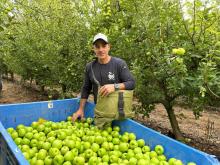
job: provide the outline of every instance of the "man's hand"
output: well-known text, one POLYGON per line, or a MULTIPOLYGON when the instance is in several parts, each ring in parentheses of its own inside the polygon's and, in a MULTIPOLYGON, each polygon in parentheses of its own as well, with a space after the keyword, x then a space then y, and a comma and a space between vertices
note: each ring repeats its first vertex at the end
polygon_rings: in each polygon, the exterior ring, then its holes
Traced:
POLYGON ((84 111, 82 109, 78 109, 80 110, 76 110, 78 111, 74 113, 72 117, 72 119, 73 123, 76 119, 78 119, 79 116, 82 120, 84 117, 84 111))
POLYGON ((115 91, 114 84, 105 84, 107 85, 102 86, 99 91, 99 92, 102 97, 107 96, 111 93, 115 91))

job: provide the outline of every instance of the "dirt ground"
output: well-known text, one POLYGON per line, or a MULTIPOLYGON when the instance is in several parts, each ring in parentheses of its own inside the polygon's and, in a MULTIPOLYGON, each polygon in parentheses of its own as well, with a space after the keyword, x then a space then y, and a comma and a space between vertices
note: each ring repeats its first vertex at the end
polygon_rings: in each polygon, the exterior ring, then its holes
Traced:
MULTIPOLYGON (((220 108, 211 109, 207 109, 202 113, 202 117, 197 120, 195 120, 194 116, 191 110, 186 108, 179 107, 175 107, 175 112, 180 128, 184 135, 184 137, 188 138, 189 142, 187 144, 200 150, 210 154, 215 155, 220 158, 220 108)), ((0 104, 5 104, 27 102, 40 101, 47 100, 46 96, 42 95, 36 90, 22 86, 17 83, 12 83, 11 81, 3 80, 3 90, 0 97, 0 104)), ((170 136, 171 127, 168 118, 167 114, 164 108, 161 104, 158 104, 155 110, 151 112, 150 117, 145 117, 144 120, 141 116, 136 119, 143 124, 160 132, 163 134, 170 136)))

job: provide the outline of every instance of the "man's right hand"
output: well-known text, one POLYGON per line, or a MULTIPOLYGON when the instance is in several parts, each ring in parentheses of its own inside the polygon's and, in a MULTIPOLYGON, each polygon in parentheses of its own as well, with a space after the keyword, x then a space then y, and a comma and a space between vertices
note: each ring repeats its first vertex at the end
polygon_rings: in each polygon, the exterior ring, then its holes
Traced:
POLYGON ((82 120, 84 117, 84 110, 80 109, 79 109, 73 114, 72 119, 73 122, 80 117, 82 120))

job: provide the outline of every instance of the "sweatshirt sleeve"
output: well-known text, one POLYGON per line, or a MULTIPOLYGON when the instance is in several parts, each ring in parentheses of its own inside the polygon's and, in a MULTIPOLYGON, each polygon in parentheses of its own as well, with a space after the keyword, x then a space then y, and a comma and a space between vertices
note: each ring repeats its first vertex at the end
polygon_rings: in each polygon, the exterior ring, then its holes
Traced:
POLYGON ((86 99, 88 99, 88 97, 92 88, 92 83, 89 77, 89 70, 90 64, 87 64, 86 66, 84 80, 83 85, 81 89, 81 98, 86 99))
POLYGON ((122 60, 120 63, 119 68, 120 66, 119 71, 119 75, 121 82, 125 84, 125 89, 128 90, 133 90, 135 87, 135 82, 134 78, 129 70, 129 69, 125 61, 122 60))

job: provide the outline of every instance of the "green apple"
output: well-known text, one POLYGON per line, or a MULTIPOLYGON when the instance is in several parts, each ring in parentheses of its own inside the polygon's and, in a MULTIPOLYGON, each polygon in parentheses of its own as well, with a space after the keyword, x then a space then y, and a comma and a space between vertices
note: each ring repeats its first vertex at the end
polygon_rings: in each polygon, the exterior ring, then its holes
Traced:
POLYGON ((50 157, 54 158, 55 156, 60 154, 60 150, 57 148, 51 148, 50 147, 49 152, 50 157))
POLYGON ((103 162, 107 162, 108 164, 109 160, 109 155, 103 155, 102 160, 103 162))
POLYGON ((63 146, 60 150, 62 155, 65 155, 69 150, 70 149, 66 146, 63 146))
POLYGON ((78 149, 74 148, 70 151, 73 153, 74 157, 77 156, 78 156, 79 153, 78 149))
POLYGON ((145 142, 144 139, 141 139, 137 140, 137 142, 139 147, 144 147, 145 146, 145 142))
POLYGON ((143 145, 142 150, 143 153, 150 152, 150 147, 148 146, 144 146, 143 145))
POLYGON ((129 159, 129 164, 131 165, 135 164, 133 165, 137 164, 138 160, 135 158, 133 157, 129 159))
POLYGON ((101 148, 97 151, 98 155, 98 156, 102 157, 107 153, 106 150, 107 149, 101 148))
POLYGON ((69 161, 66 161, 62 164, 65 165, 71 165, 73 164, 69 161))
POLYGON ((114 145, 118 145, 120 143, 120 139, 118 138, 114 138, 113 137, 112 142, 114 145))
POLYGON ((119 144, 119 149, 121 152, 125 152, 128 151, 129 145, 128 143, 123 142, 119 144))
POLYGON ((158 156, 156 151, 151 151, 150 154, 150 158, 153 158, 158 156))
POLYGON ((113 138, 118 138, 120 134, 119 133, 118 131, 112 131, 111 134, 113 138))
POLYGON ((44 164, 47 165, 52 165, 53 159, 49 156, 47 156, 44 161, 44 164))
POLYGON ((150 164, 149 161, 150 160, 140 159, 139 159, 137 163, 137 165, 146 165, 150 164))
POLYGON ((30 149, 31 148, 27 145, 22 145, 21 147, 21 151, 24 152, 28 152, 30 149))
POLYGON ((150 160, 150 152, 148 152, 146 153, 143 154, 143 159, 150 160))
POLYGON ((36 139, 32 139, 30 142, 30 146, 33 147, 37 147, 38 145, 38 140, 36 139))
POLYGON ((39 141, 37 147, 38 149, 42 149, 42 147, 44 143, 44 141, 39 141))
POLYGON ((174 165, 183 165, 182 161, 180 160, 176 160, 174 163, 174 165))
POLYGON ((177 54, 178 50, 179 49, 174 48, 173 50, 172 48, 172 54, 177 54))
POLYGON ((164 149, 162 145, 156 145, 154 149, 158 155, 162 155, 164 153, 164 149))
POLYGON ((142 149, 140 147, 136 147, 135 149, 134 147, 134 152, 135 154, 142 153, 142 149))
POLYGON ((37 157, 39 159, 44 160, 45 159, 47 155, 47 151, 43 149, 42 149, 38 152, 37 157))
POLYGON ((85 158, 88 159, 94 155, 94 153, 92 149, 88 149, 86 150, 85 151, 85 158))
POLYGON ((32 139, 33 135, 33 133, 31 132, 27 132, 25 135, 25 137, 29 139, 30 141, 32 139))
POLYGON ((109 159, 111 163, 115 163, 118 162, 119 158, 117 155, 113 154, 114 155, 111 155, 109 159))
POLYGON ((150 160, 150 164, 159 164, 160 161, 155 157, 154 157, 150 160))
POLYGON ((95 152, 97 152, 98 151, 100 147, 99 144, 95 143, 93 143, 91 147, 91 149, 95 152))
POLYGON ((90 157, 88 164, 91 165, 97 165, 99 161, 97 157, 95 156, 91 156, 93 157, 90 157))
POLYGON ((99 135, 95 137, 95 143, 100 144, 104 143, 103 142, 103 137, 99 135))
POLYGON ((61 149, 62 145, 62 141, 57 139, 53 141, 52 146, 54 148, 56 148, 61 149))
POLYGON ((7 127, 7 131, 10 135, 14 130, 15 132, 14 128, 10 127, 8 129, 7 127))
POLYGON ((168 161, 169 165, 174 165, 174 164, 177 159, 173 158, 170 158, 168 161))
POLYGON ((34 121, 33 123, 32 121, 31 127, 35 129, 38 127, 39 123, 34 121))
POLYGON ((113 135, 108 135, 107 137, 107 141, 110 142, 112 142, 113 137, 111 136, 113 135))
POLYGON ((129 148, 132 149, 136 148, 137 146, 138 148, 138 144, 136 140, 131 140, 129 144, 129 148))
POLYGON ((135 158, 138 160, 143 158, 143 153, 135 153, 135 158))
MULTIPOLYGON (((70 148, 71 149, 73 149, 74 148, 76 143, 75 144, 74 140, 67 140, 66 142, 66 146, 70 148)), ((76 146, 77 148, 77 145, 76 146)))
POLYGON ((110 134, 105 130, 104 129, 101 133, 102 138, 103 137, 106 137, 110 134))
POLYGON ((33 130, 33 128, 29 126, 24 128, 26 129, 27 132, 32 132, 33 130))
POLYGON ((187 165, 196 165, 196 163, 192 162, 188 162, 187 165))
POLYGON ((75 148, 77 148, 79 150, 81 147, 81 141, 77 140, 75 142, 75 148))
POLYGON ((129 149, 127 153, 127 158, 128 160, 133 157, 134 157, 135 154, 134 154, 133 150, 131 150, 129 149))
POLYGON ((105 142, 102 143, 101 147, 107 150, 107 151, 110 150, 109 145, 109 143, 105 141, 105 142))
POLYGON ((42 132, 44 131, 45 127, 43 124, 40 124, 39 126, 38 124, 37 131, 42 132))
POLYGON ((53 130, 49 127, 45 127, 44 132, 46 134, 47 134, 53 130))
POLYGON ((129 140, 136 140, 136 135, 133 133, 129 133, 128 137, 129 135, 129 140))
POLYGON ((176 54, 179 55, 184 55, 185 53, 185 49, 183 48, 178 48, 176 54))
POLYGON ((123 136, 122 134, 121 141, 124 142, 128 142, 129 140, 129 136, 124 134, 123 136))
POLYGON ((158 165, 168 165, 170 164, 166 161, 160 161, 160 164, 158 165))
POLYGON ((72 116, 68 116, 67 119, 67 121, 72 121, 72 116))
POLYGON ((113 131, 115 131, 119 132, 120 131, 120 127, 118 126, 114 126, 113 129, 113 131))
POLYGON ((73 152, 69 151, 67 151, 64 156, 64 160, 67 161, 72 161, 74 159, 74 155, 73 152))
POLYGON ((86 120, 86 121, 88 124, 92 124, 93 120, 93 118, 88 117, 86 120))
POLYGON ((67 135, 66 136, 66 132, 61 130, 61 132, 60 130, 57 134, 58 139, 63 140, 65 139, 67 135))
POLYGON ((63 156, 59 154, 60 155, 56 155, 53 160, 53 164, 56 165, 61 165, 64 161, 64 157, 63 156))
POLYGON ((33 157, 30 162, 31 165, 35 165, 37 161, 37 157, 33 157))
POLYGON ((84 132, 82 129, 78 130, 76 133, 77 137, 83 137, 85 133, 84 132))
POLYGON ((49 142, 44 142, 44 144, 42 146, 43 149, 48 150, 51 148, 51 143, 49 142))
POLYGON ((19 137, 24 137, 26 133, 26 129, 24 128, 20 128, 19 130, 18 128, 18 133, 19 137))
POLYGON ((16 128, 17 132, 19 129, 24 129, 26 127, 22 124, 19 124, 16 128))
POLYGON ((44 161, 42 160, 37 160, 36 163, 36 165, 44 165, 44 161))
POLYGON ((11 134, 11 136, 13 140, 17 138, 18 138, 19 135, 18 134, 16 131, 13 131, 11 134))
POLYGON ((104 129, 106 130, 109 134, 112 132, 112 127, 108 127, 104 129))
POLYGON ((56 132, 54 131, 52 131, 48 133, 47 136, 48 137, 55 137, 56 136, 56 132))
POLYGON ((22 141, 22 138, 18 137, 14 139, 15 143, 18 145, 20 145, 22 141))
POLYGON ((85 158, 80 156, 78 156, 74 158, 74 160, 75 164, 80 165, 84 165, 85 163, 85 158))
POLYGON ((166 156, 164 155, 159 155, 158 158, 158 160, 162 161, 166 161, 166 156))

